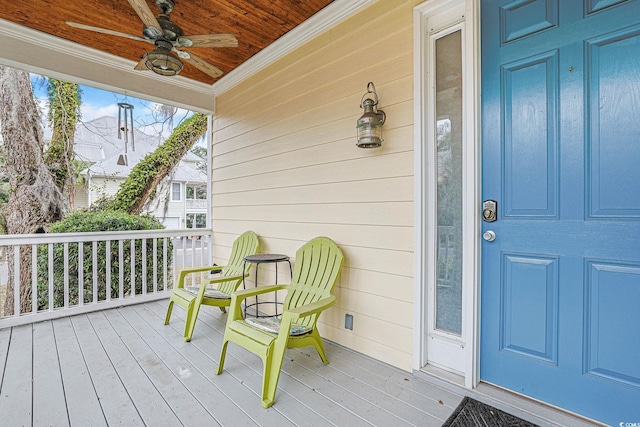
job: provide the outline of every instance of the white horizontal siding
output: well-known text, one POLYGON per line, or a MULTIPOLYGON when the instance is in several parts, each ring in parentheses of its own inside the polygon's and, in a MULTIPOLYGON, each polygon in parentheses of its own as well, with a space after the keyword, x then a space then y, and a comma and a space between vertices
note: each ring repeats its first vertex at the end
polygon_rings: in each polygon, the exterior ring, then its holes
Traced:
POLYGON ((124 178, 111 178, 95 177, 91 179, 89 185, 90 200, 92 204, 97 200, 104 197, 109 197, 114 196, 117 192, 121 183, 123 182, 124 178))
MULTIPOLYGON (((321 318, 321 330, 326 338, 407 370, 411 369, 413 342, 413 95, 412 8, 418 1, 378 2, 217 97, 212 152, 212 217, 214 233, 214 258, 224 260, 234 239, 245 230, 252 229, 261 237, 263 252, 282 253, 292 256, 303 243, 320 234, 335 240, 345 252, 345 265, 336 291, 338 303, 321 318), (355 122, 362 112, 358 105, 369 81, 374 81, 380 98, 380 106, 388 115, 383 129, 385 142, 382 148, 373 150, 358 149, 355 145, 355 122), (344 330, 344 315, 354 315, 354 330, 344 330)), ((274 265, 260 265, 259 283, 272 283, 276 279, 274 265)), ((277 281, 287 281, 289 273, 280 264, 277 281)))

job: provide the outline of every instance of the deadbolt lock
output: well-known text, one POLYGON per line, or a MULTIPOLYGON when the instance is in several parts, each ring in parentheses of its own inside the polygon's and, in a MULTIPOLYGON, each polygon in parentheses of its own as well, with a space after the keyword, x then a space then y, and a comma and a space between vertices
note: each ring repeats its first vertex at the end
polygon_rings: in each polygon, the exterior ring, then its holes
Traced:
POLYGON ((497 220, 497 202, 494 200, 487 200, 483 202, 482 211, 482 217, 485 222, 493 222, 497 220))

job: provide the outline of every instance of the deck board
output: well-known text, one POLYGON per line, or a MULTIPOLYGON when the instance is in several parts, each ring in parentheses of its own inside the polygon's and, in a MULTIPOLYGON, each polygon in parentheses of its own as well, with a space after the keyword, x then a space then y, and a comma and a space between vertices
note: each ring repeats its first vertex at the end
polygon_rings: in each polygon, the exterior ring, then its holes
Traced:
POLYGON ((91 371, 87 365, 78 341, 76 332, 72 324, 72 318, 63 318, 51 321, 54 330, 58 352, 59 366, 64 388, 64 393, 70 425, 88 425, 103 426, 107 425, 92 379, 91 371))
POLYGON ((59 426, 69 425, 69 420, 66 408, 63 386, 55 337, 52 322, 41 322, 33 325, 33 424, 38 425, 48 424, 59 426))
POLYGON ((17 425, 31 425, 32 421, 32 325, 24 325, 12 328, 11 339, 8 349, 0 394, 0 413, 3 419, 11 420, 17 425))
POLYGON ((91 313, 88 316, 95 330, 100 332, 100 340, 119 375, 134 405, 147 425, 174 426, 181 424, 178 418, 148 377, 137 359, 128 349, 121 334, 125 334, 128 332, 116 331, 108 318, 119 314, 117 310, 109 310, 102 312, 91 313))
POLYGON ((446 420, 461 401, 461 396, 414 377, 410 374, 387 365, 367 358, 362 358, 350 351, 337 346, 328 346, 326 352, 330 360, 336 360, 335 368, 340 368, 360 379, 369 382, 379 389, 392 393, 397 398, 423 410, 439 419, 446 420))
POLYGON ((76 316, 71 319, 73 327, 77 334, 78 342, 88 368, 91 373, 94 388, 107 424, 112 425, 143 426, 144 422, 139 414, 117 372, 103 346, 92 324, 87 316, 76 316))
POLYGON ((185 312, 176 306, 170 325, 163 325, 167 306, 166 300, 96 312, 0 330, 0 364, 3 368, 0 384, 0 413, 7 414, 15 425, 62 425, 195 426, 203 425, 280 427, 293 426, 436 426, 449 416, 462 397, 390 366, 328 342, 324 345, 331 364, 324 366, 313 348, 287 350, 275 404, 267 410, 261 406, 262 361, 256 356, 231 342, 229 346, 224 373, 215 375, 227 315, 212 307, 202 307, 191 343, 183 342, 185 312))

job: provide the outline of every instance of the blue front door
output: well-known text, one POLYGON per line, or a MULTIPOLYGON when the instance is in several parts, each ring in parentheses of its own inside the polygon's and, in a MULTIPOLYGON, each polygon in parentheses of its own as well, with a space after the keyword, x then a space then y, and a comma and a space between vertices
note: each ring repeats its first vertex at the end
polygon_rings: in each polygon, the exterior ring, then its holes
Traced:
POLYGON ((497 201, 497 221, 483 223, 483 232, 494 231, 496 239, 482 242, 481 379, 617 427, 621 423, 640 423, 640 0, 482 0, 482 118, 483 198, 497 201))

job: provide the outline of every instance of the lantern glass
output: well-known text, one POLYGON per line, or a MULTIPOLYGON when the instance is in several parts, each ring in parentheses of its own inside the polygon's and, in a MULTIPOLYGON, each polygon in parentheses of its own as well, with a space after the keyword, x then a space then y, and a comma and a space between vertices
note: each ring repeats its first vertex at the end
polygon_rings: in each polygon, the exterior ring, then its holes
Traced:
POLYGON ((178 58, 171 54, 169 50, 162 48, 157 49, 147 53, 144 57, 147 68, 158 74, 168 76, 178 75, 184 66, 178 58))
POLYGON ((362 148, 379 148, 384 140, 382 136, 382 127, 386 119, 385 113, 381 110, 377 110, 378 99, 373 83, 369 83, 367 93, 362 97, 361 106, 364 110, 363 114, 358 120, 356 125, 357 133, 357 141, 356 146, 362 148), (367 98, 369 93, 373 93, 374 99, 367 98))
POLYGON ((371 148, 380 147, 384 140, 382 137, 382 126, 378 123, 368 122, 364 122, 358 124, 357 131, 357 146, 364 148, 371 148))

